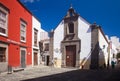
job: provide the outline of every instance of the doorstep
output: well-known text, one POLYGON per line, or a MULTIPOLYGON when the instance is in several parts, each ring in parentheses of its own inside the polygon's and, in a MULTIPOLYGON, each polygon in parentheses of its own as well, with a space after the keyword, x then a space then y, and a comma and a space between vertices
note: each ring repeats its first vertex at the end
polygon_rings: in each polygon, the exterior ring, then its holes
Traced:
POLYGON ((17 72, 22 71, 25 69, 23 68, 16 68, 18 69, 14 69, 13 72, 17 72))

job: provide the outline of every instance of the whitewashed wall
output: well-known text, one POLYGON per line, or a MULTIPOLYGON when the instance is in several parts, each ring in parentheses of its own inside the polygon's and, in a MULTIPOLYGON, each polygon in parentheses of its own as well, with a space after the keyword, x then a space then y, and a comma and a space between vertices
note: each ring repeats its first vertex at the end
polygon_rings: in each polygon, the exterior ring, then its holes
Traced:
POLYGON ((62 57, 60 49, 61 43, 62 39, 63 41, 64 33, 64 21, 62 21, 57 27, 54 31, 54 43, 53 47, 54 45, 53 52, 54 50, 53 54, 54 53, 53 57, 59 59, 61 59, 61 55, 62 57))
POLYGON ((91 51, 91 31, 90 24, 83 19, 84 18, 79 17, 78 22, 78 37, 80 38, 81 42, 81 47, 80 58, 81 60, 86 57, 88 56, 88 55, 91 51))
POLYGON ((113 54, 117 55, 117 48, 112 42, 112 47, 111 52, 112 56, 113 54))
MULTIPOLYGON (((90 24, 80 17, 78 19, 78 36, 81 40, 81 46, 80 59, 82 59, 86 57, 87 57, 87 56, 91 51, 91 31, 90 24)), ((63 40, 64 36, 64 21, 62 21, 57 27, 54 32, 54 56, 52 57, 56 58, 57 56, 57 59, 61 59, 61 55, 62 57, 60 50, 61 41, 63 40)))
POLYGON ((110 37, 110 39, 115 46, 118 47, 120 46, 120 44, 119 40, 120 40, 117 36, 114 36, 110 37))
MULTIPOLYGON (((38 42, 40 41, 40 36, 41 24, 33 15, 32 18, 32 49, 33 47, 32 52, 32 66, 34 62, 33 59, 34 61, 33 57, 34 59, 33 54, 33 50, 34 48, 39 50, 39 43, 38 43, 38 47, 35 47, 34 44, 34 28, 38 30, 38 42)), ((38 50, 38 64, 40 64, 40 52, 38 50)))
MULTIPOLYGON (((103 52, 105 59, 106 64, 107 64, 108 56, 108 44, 103 35, 101 31, 99 29, 99 45, 102 52, 103 50, 103 52), (105 47, 106 48, 103 47, 104 45, 105 47)), ((100 54, 99 55, 100 57, 100 54)), ((102 59, 103 59, 103 58, 102 57, 102 59)))
MULTIPOLYGON (((116 57, 117 53, 116 44, 115 46, 112 42, 111 44, 112 44, 110 51, 110 62, 109 62, 111 66, 111 62, 113 59, 113 55, 114 53, 116 57)), ((114 58, 114 59, 118 60, 115 58, 114 58)))
POLYGON ((49 37, 48 32, 42 29, 40 31, 40 40, 44 40, 49 39, 49 37))

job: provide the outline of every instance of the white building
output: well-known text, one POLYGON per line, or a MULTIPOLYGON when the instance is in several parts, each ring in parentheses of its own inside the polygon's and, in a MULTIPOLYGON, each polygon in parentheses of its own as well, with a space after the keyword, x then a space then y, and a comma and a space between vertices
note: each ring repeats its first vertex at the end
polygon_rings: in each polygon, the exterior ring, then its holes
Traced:
POLYGON ((118 48, 120 45, 120 41, 118 37, 117 36, 113 36, 111 37, 110 38, 110 39, 114 45, 118 48))
POLYGON ((120 53, 120 40, 117 36, 113 36, 111 37, 110 38, 111 43, 112 41, 112 45, 113 43, 116 48, 118 53, 119 51, 120 53))
POLYGON ((49 36, 48 32, 42 29, 40 33, 40 39, 41 37, 40 41, 40 45, 41 53, 40 51, 41 55, 41 61, 40 59, 41 64, 47 65, 48 67, 50 59, 49 50, 49 42, 50 44, 49 40, 49 36))
POLYGON ((42 29, 41 28, 40 35, 40 40, 44 40, 49 39, 49 35, 48 32, 42 29))
POLYGON ((107 56, 108 54, 107 52, 108 42, 103 32, 100 27, 95 24, 92 25, 89 23, 75 12, 75 11, 72 7, 68 10, 67 14, 56 28, 53 32, 54 33, 51 37, 50 43, 51 45, 49 46, 54 47, 49 50, 53 52, 50 52, 51 58, 50 60, 54 59, 55 63, 54 65, 57 67, 75 67, 87 69, 92 68, 97 68, 105 65, 108 58, 107 56), (102 55, 104 55, 100 57, 100 52, 102 49, 102 55), (100 59, 104 59, 104 61, 102 63, 100 59))
POLYGON ((32 17, 32 64, 33 66, 41 64, 40 63, 40 53, 39 46, 40 36, 41 24, 33 15, 32 17))
POLYGON ((100 65, 98 66, 103 67, 102 64, 106 64, 107 67, 108 63, 108 59, 109 61, 111 60, 107 58, 110 58, 108 54, 109 52, 108 51, 110 50, 107 50, 111 48, 108 48, 109 44, 109 42, 105 35, 104 34, 101 28, 99 28, 98 38, 99 42, 99 63, 100 65))

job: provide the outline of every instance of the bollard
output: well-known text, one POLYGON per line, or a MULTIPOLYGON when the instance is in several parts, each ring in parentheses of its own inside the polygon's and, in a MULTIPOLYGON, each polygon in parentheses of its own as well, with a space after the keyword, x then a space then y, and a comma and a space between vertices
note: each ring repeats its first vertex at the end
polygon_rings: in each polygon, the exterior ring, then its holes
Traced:
POLYGON ((8 65, 8 74, 12 74, 12 66, 8 65))

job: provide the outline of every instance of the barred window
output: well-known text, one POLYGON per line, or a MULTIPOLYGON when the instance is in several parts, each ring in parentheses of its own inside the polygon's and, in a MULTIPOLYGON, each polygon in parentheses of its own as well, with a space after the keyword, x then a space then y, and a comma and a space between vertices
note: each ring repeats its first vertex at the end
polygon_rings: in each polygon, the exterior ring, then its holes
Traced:
POLYGON ((6 48, 0 47, 0 62, 6 62, 6 48))
POLYGON ((49 43, 46 43, 45 46, 44 51, 49 51, 49 43))

